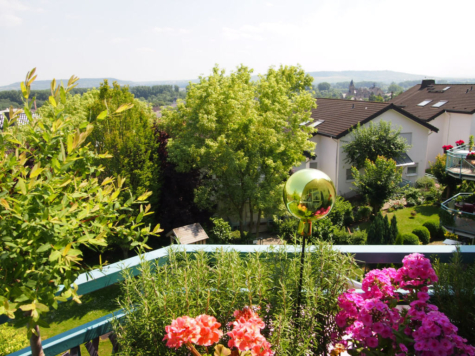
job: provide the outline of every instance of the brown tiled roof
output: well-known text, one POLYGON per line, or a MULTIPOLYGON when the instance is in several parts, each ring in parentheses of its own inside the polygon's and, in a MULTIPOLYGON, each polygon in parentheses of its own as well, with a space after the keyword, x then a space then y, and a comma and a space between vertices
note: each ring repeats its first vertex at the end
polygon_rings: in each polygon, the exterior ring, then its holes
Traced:
POLYGON ((437 132, 437 128, 419 119, 390 103, 359 101, 336 99, 331 99, 319 98, 317 101, 317 108, 312 110, 312 121, 306 125, 311 126, 315 121, 322 120, 324 122, 315 127, 318 129, 317 134, 339 138, 345 136, 349 131, 351 127, 355 126, 359 123, 363 124, 375 118, 388 110, 392 109, 400 113, 426 127, 437 132))
POLYGON ((391 100, 391 102, 409 112, 422 120, 429 121, 438 116, 445 111, 471 114, 475 113, 475 84, 435 84, 422 88, 420 84, 413 87, 391 100), (442 99, 448 102, 438 108, 431 107, 442 99), (425 100, 433 100, 423 107, 417 105, 425 100), (443 88, 451 87, 444 91, 443 88))

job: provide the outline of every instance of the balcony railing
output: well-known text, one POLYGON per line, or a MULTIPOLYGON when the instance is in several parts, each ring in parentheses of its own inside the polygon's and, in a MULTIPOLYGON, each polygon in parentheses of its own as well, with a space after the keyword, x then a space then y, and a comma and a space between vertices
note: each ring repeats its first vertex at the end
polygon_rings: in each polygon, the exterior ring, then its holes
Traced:
POLYGON ((469 148, 467 144, 455 147, 447 151, 446 172, 450 175, 456 178, 468 180, 475 180, 475 160, 467 160, 466 157, 469 152, 469 148))
MULTIPOLYGON (((50 338, 43 341, 43 349, 46 356, 52 356, 64 353, 72 356, 80 355, 79 345, 86 344, 86 348, 91 356, 96 356, 98 352, 99 337, 112 332, 112 321, 124 317, 124 312, 120 310, 50 338)), ((352 254, 359 263, 365 264, 388 263, 401 263, 404 256, 417 252, 431 258, 439 258, 441 262, 449 262, 452 255, 456 250, 456 246, 428 245, 421 246, 367 245, 347 245, 343 246, 335 245, 333 248, 347 254, 352 254)), ((154 261, 160 265, 164 265, 168 259, 168 250, 173 247, 166 247, 135 257, 80 275, 75 282, 78 286, 78 294, 83 295, 106 287, 123 280, 123 272, 126 268, 135 276, 139 275, 141 261, 154 261)), ((201 250, 212 254, 216 248, 223 248, 236 250, 243 254, 258 252, 264 252, 273 253, 273 249, 269 246, 261 245, 185 245, 177 248, 185 248, 187 253, 194 253, 201 250)), ((475 261, 475 246, 459 246, 464 262, 471 263, 475 261)), ((10 356, 30 356, 32 350, 28 347, 8 355, 10 356)), ((288 252, 298 254, 302 247, 298 246, 287 246, 288 252)), ((110 333, 109 337, 116 349, 117 346, 114 335, 110 333)))
POLYGON ((465 200, 474 193, 460 193, 441 203, 441 208, 451 214, 453 218, 451 222, 443 221, 448 219, 442 219, 441 223, 444 228, 449 231, 463 236, 472 238, 472 244, 475 237, 475 204, 465 202, 465 200))

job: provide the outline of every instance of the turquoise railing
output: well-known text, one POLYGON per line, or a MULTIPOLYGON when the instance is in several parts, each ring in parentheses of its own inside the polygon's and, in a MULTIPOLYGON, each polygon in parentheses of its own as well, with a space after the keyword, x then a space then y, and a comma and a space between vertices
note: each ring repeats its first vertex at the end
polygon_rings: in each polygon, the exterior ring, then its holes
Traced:
POLYGON ((445 229, 451 232, 464 236, 470 237, 473 239, 475 235, 475 212, 471 213, 463 210, 455 205, 458 203, 463 204, 465 199, 472 195, 474 193, 459 193, 454 196, 448 199, 441 204, 441 208, 449 213, 453 215, 453 224, 447 225, 442 224, 445 229))
MULTIPOLYGON (((71 356, 80 355, 79 345, 86 344, 86 348, 91 356, 96 356, 99 337, 112 331, 112 322, 115 318, 120 320, 124 315, 122 310, 115 312, 50 338, 43 340, 43 349, 46 356, 54 356, 65 352, 71 356)), ((400 263, 406 255, 417 252, 431 258, 437 257, 443 262, 447 262, 456 250, 456 246, 430 245, 421 246, 369 245, 334 245, 334 249, 347 254, 352 254, 358 262, 367 264, 386 263, 400 263)), ((139 268, 142 261, 153 261, 163 266, 168 260, 168 250, 173 247, 166 247, 104 267, 99 270, 95 270, 81 275, 76 279, 80 296, 106 287, 123 280, 123 271, 127 269, 134 275, 140 274, 139 268)), ((256 252, 273 252, 272 246, 264 245, 186 245, 173 248, 184 248, 188 254, 200 251, 212 253, 218 248, 232 249, 244 254, 256 252)), ((459 246, 460 252, 464 261, 470 263, 475 261, 475 246, 459 246)), ((11 356, 30 356, 32 350, 28 347, 8 355, 11 356)), ((296 246, 287 246, 288 252, 298 254, 302 247, 296 246)), ((114 336, 110 335, 111 341, 114 341, 114 336)))
POLYGON ((446 156, 447 156, 446 163, 446 172, 450 175, 455 177, 461 179, 475 180, 475 166, 465 158, 468 152, 468 145, 464 144, 466 145, 457 146, 447 151, 446 156))

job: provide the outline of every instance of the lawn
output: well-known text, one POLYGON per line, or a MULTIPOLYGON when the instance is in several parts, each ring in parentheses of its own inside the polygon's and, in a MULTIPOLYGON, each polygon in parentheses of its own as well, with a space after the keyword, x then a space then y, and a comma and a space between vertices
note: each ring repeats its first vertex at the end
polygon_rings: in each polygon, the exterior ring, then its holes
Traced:
MULTIPOLYGON (((116 300, 120 295, 120 285, 114 285, 86 295, 81 298, 82 304, 78 304, 72 301, 65 302, 60 304, 57 310, 50 312, 47 319, 50 324, 50 328, 41 328, 41 336, 43 340, 69 330, 73 328, 94 320, 117 310, 118 306, 116 300)), ((112 351, 112 346, 108 338, 104 340, 100 340, 99 353, 102 356, 111 355, 112 351)), ((25 327, 16 328, 16 332, 21 335, 26 339, 26 331, 25 327)), ((88 355, 87 349, 81 344, 81 355, 88 355)), ((30 345, 27 341, 25 346, 30 345)))
MULTIPOLYGON (((409 207, 397 210, 392 212, 382 211, 383 216, 387 215, 390 220, 395 215, 396 215, 398 226, 399 233, 411 233, 417 227, 421 226, 428 221, 432 221, 439 225, 439 215, 438 215, 440 207, 433 205, 421 205, 419 206, 409 207), (417 213, 415 217, 411 216, 411 211, 416 211, 417 213)), ((358 225, 359 229, 367 231, 370 225, 370 222, 365 222, 358 225)))

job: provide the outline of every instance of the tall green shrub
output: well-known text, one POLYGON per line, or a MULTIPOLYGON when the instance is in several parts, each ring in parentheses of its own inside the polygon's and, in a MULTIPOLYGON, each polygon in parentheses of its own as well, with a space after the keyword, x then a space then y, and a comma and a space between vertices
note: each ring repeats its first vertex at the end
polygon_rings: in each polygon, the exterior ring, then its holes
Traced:
POLYGON ((367 244, 370 245, 379 245, 386 244, 391 240, 390 233, 391 231, 387 215, 383 218, 381 212, 378 213, 368 229, 368 233, 367 244))
POLYGON ((386 244, 395 244, 398 234, 397 220, 396 215, 393 215, 392 219, 391 220, 389 238, 386 244))
POLYGON ((215 316, 222 325, 224 330, 233 317, 233 312, 247 305, 259 306, 261 315, 266 323, 263 334, 270 342, 277 355, 319 355, 324 353, 331 340, 331 333, 337 330, 334 317, 338 309, 337 296, 347 289, 347 278, 354 276, 354 263, 352 258, 332 250, 330 245, 321 243, 314 246, 313 254, 308 251, 304 267, 302 313, 298 319, 295 315, 297 285, 300 275, 300 255, 288 254, 283 246, 268 253, 255 253, 243 255, 238 252, 221 250, 207 254, 203 252, 188 254, 172 250, 164 263, 153 265, 144 262, 141 268, 142 274, 136 278, 129 276, 123 284, 125 298, 119 301, 127 313, 122 323, 114 325, 121 347, 121 355, 187 355, 186 351, 167 348, 162 340, 166 326, 175 318, 186 315, 193 317, 206 313, 215 316), (296 328, 296 323, 300 324, 300 329, 296 328))
POLYGON ((402 234, 402 244, 405 245, 419 245, 420 243, 418 236, 412 233, 404 233, 406 234, 402 234))
POLYGON ((418 236, 418 237, 420 241, 423 245, 427 245, 430 241, 430 235, 429 231, 426 227, 422 226, 417 228, 416 228, 411 232, 415 235, 418 236))
POLYGON ((475 345, 475 264, 465 264, 462 259, 461 255, 458 250, 452 257, 449 263, 441 263, 440 260, 436 260, 433 267, 440 280, 433 285, 434 295, 431 301, 438 306, 439 310, 448 316, 452 323, 457 326, 459 335, 467 339, 469 344, 475 345))

